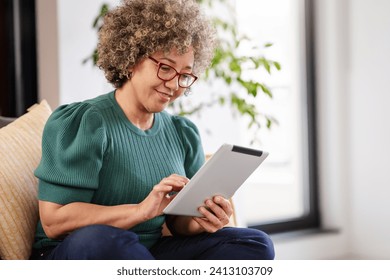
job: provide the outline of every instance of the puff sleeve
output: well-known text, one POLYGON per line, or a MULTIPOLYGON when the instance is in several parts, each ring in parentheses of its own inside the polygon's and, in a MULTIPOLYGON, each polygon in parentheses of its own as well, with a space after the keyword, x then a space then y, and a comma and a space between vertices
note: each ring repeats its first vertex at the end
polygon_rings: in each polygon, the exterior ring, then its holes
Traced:
POLYGON ((186 175, 188 178, 192 178, 194 174, 198 171, 205 161, 205 156, 204 151, 202 145, 201 138, 198 129, 194 123, 188 119, 183 117, 178 116, 174 116, 174 123, 183 144, 185 155, 184 168, 185 166, 186 175))
POLYGON ((65 204, 77 201, 90 202, 99 184, 99 172, 102 166, 103 159, 106 143, 106 137, 104 123, 100 113, 91 105, 87 103, 75 103, 62 106, 53 112, 45 126, 42 141, 42 158, 39 165, 35 171, 35 176, 39 178, 38 198, 41 200, 49 201, 61 204, 65 204))

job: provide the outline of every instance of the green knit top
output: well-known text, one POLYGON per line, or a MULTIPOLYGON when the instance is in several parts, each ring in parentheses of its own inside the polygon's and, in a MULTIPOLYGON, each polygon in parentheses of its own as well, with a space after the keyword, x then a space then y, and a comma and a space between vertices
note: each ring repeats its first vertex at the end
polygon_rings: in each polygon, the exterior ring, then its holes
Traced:
MULTIPOLYGON (((204 162, 204 154, 198 130, 192 122, 185 118, 171 115, 164 111, 154 115, 154 122, 152 128, 144 131, 133 125, 127 118, 115 99, 113 91, 90 100, 61 106, 53 112, 46 124, 43 134, 42 147, 42 159, 34 175, 39 178, 38 200, 48 201, 64 205, 73 202, 85 202, 102 205, 136 204, 145 199, 155 185, 164 178, 174 173, 191 178, 204 162)), ((165 219, 163 215, 129 229, 139 235, 141 243, 150 248, 161 236, 161 229, 165 219)), ((40 248, 57 244, 62 241, 50 239, 46 236, 39 221, 36 229, 34 248, 40 248)))

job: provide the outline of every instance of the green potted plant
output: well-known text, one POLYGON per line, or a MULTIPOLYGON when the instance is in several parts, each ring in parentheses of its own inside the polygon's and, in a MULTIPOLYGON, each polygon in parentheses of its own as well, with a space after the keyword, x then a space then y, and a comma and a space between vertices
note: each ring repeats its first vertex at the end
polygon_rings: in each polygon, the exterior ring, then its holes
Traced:
MULTIPOLYGON (((208 84, 216 83, 226 85, 223 91, 214 92, 212 87, 207 87, 211 89, 208 100, 195 103, 187 99, 179 99, 170 106, 174 114, 185 116, 196 114, 200 115, 205 108, 209 108, 215 106, 230 106, 235 114, 246 118, 248 127, 253 129, 254 133, 252 142, 257 140, 257 131, 264 127, 270 128, 272 124, 277 123, 276 119, 260 111, 255 104, 255 99, 261 94, 265 95, 270 98, 273 96, 270 88, 264 83, 250 78, 246 78, 243 73, 248 70, 253 71, 264 69, 270 74, 274 70, 281 70, 279 62, 266 58, 263 54, 263 50, 272 46, 271 42, 260 47, 248 37, 238 32, 233 9, 227 0, 196 0, 202 5, 206 5, 209 12, 216 8, 224 7, 228 13, 222 17, 215 15, 211 15, 212 20, 216 28, 220 40, 210 67, 206 70, 205 74, 200 78, 202 82, 208 84), (250 44, 256 55, 240 54, 238 51, 243 42, 250 44)), ((93 28, 99 30, 104 16, 110 8, 108 4, 103 4, 93 23, 93 28)), ((82 62, 92 61, 95 66, 98 54, 96 50, 82 62)))

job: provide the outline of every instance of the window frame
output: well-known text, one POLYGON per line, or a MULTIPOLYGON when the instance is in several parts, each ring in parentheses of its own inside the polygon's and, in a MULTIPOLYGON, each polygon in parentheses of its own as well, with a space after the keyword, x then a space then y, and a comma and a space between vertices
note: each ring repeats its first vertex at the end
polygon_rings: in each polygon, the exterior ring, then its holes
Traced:
POLYGON ((307 214, 301 217, 266 223, 262 223, 258 225, 250 226, 250 228, 254 228, 262 230, 270 234, 312 229, 319 229, 321 225, 319 202, 318 167, 317 147, 316 112, 316 86, 315 51, 315 5, 314 0, 303 0, 305 20, 304 18, 305 50, 305 81, 306 93, 302 102, 306 102, 306 116, 307 136, 307 159, 309 164, 307 164, 308 173, 307 182, 307 196, 308 206, 306 204, 307 214))

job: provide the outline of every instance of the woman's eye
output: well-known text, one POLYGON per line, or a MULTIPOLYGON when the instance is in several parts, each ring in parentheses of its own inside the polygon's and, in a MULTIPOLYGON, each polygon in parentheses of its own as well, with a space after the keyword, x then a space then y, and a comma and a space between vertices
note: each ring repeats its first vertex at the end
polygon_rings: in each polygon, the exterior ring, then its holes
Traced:
POLYGON ((161 65, 160 70, 166 72, 171 72, 172 70, 173 69, 169 66, 165 65, 161 65))
POLYGON ((190 75, 186 74, 181 74, 181 79, 186 80, 188 80, 192 77, 190 75))

